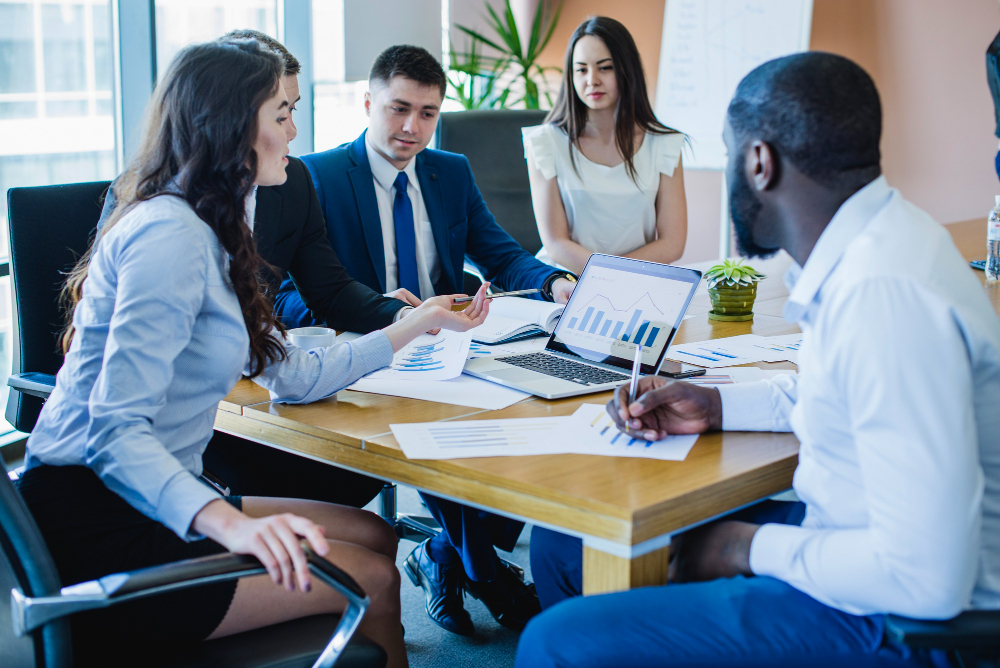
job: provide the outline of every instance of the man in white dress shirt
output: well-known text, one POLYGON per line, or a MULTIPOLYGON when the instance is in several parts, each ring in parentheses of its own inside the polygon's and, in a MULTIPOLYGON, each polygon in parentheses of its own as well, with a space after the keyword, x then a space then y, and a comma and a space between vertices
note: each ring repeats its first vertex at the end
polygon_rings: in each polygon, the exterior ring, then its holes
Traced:
MULTIPOLYGON (((729 108, 724 136, 730 155, 727 175, 732 213, 741 253, 760 257, 784 248, 796 262, 786 277, 790 292, 784 315, 804 333, 798 376, 716 389, 647 377, 635 404, 621 391, 608 406, 620 427, 650 438, 712 430, 793 431, 802 443, 793 485, 802 503, 769 502, 675 538, 670 586, 562 601, 533 620, 522 635, 517 666, 949 665, 940 653, 910 650, 883 637, 885 613, 924 619, 949 619, 967 608, 1000 609, 1000 324, 980 285, 942 227, 888 185, 880 170, 881 109, 873 81, 853 62, 832 54, 808 53, 770 61, 743 79, 729 108)), ((532 536, 532 572, 544 606, 577 593, 578 541, 538 529, 532 536)))

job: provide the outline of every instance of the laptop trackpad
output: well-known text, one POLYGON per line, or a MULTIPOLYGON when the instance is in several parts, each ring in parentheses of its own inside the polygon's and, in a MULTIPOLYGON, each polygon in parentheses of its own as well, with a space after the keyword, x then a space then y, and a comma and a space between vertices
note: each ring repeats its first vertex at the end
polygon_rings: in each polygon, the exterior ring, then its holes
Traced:
POLYGON ((501 369, 488 371, 488 376, 503 381, 510 381, 512 382, 530 380, 533 378, 546 377, 545 374, 540 374, 530 370, 518 368, 505 368, 501 369))

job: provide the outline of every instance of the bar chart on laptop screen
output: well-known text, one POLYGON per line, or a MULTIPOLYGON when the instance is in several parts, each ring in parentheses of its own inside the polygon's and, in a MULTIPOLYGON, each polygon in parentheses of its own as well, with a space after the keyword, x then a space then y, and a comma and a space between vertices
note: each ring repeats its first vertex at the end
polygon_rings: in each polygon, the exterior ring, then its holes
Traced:
POLYGON ((584 347, 590 350, 630 357, 636 343, 643 346, 643 363, 653 364, 670 335, 690 290, 690 283, 656 276, 638 274, 600 266, 588 268, 586 278, 576 289, 571 307, 561 318, 558 335, 567 345, 584 347))

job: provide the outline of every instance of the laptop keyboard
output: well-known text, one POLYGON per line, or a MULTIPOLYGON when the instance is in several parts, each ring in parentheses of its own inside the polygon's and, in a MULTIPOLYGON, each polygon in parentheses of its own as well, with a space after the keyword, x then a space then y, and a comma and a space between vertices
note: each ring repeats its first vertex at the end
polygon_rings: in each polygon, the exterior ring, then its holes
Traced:
POLYGON ((515 366, 583 385, 593 385, 630 380, 630 375, 612 372, 607 370, 544 353, 534 353, 498 358, 498 361, 502 361, 515 366))

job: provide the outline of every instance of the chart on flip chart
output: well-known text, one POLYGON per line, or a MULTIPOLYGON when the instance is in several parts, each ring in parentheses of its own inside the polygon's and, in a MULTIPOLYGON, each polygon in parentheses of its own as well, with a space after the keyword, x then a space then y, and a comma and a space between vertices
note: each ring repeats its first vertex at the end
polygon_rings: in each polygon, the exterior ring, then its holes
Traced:
POLYGON ((636 344, 643 345, 643 364, 654 364, 671 334, 690 292, 691 284, 658 276, 628 272, 595 265, 587 270, 587 280, 579 283, 570 309, 564 312, 557 331, 559 338, 569 346, 576 346, 601 353, 631 358, 636 344))
POLYGON ((809 49, 812 17, 812 0, 671 0, 666 3, 655 107, 657 118, 666 124, 687 134, 690 141, 690 151, 685 151, 684 167, 698 169, 724 169, 726 162, 725 148, 721 137, 726 110, 739 82, 754 68, 769 60, 809 49))

